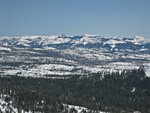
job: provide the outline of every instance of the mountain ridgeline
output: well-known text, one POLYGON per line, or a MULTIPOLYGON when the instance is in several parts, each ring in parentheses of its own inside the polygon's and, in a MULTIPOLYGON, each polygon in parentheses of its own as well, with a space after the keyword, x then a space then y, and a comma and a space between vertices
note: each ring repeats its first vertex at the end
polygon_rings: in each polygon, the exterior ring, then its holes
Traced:
POLYGON ((135 36, 134 38, 122 37, 105 38, 105 37, 94 35, 85 34, 81 36, 74 36, 60 35, 42 36, 31 36, 13 37, 1 37, 0 42, 4 44, 4 43, 7 44, 14 45, 18 47, 38 48, 51 47, 58 49, 67 49, 79 47, 90 48, 102 48, 109 51, 109 52, 122 51, 122 50, 135 52, 141 52, 150 53, 150 40, 146 39, 143 37, 135 36))

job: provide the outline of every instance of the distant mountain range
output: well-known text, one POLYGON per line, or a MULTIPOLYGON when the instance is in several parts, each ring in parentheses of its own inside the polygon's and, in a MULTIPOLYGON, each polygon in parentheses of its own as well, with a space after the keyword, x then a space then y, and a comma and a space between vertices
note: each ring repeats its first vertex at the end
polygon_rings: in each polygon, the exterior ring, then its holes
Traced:
POLYGON ((17 47, 22 47, 39 48, 50 47, 58 49, 73 49, 77 47, 86 48, 94 48, 99 49, 97 48, 103 49, 108 52, 125 51, 136 52, 134 51, 138 52, 142 53, 142 52, 146 53, 150 53, 150 39, 145 39, 144 37, 136 36, 133 38, 121 37, 105 38, 101 36, 92 35, 86 34, 85 34, 81 36, 69 36, 61 35, 43 36, 31 36, 13 37, 1 37, 0 39, 0 43, 6 44, 13 45, 17 47))
POLYGON ((50 75, 58 75, 81 74, 86 74, 98 72, 103 71, 120 71, 126 69, 132 69, 140 67, 141 65, 145 66, 148 77, 150 73, 150 39, 145 39, 144 37, 136 36, 132 38, 124 37, 118 37, 106 38, 101 36, 85 34, 81 36, 69 36, 60 34, 62 35, 40 36, 32 36, 10 37, 0 37, 0 61, 1 69, 0 71, 1 75, 14 75, 27 76, 46 77, 50 75))

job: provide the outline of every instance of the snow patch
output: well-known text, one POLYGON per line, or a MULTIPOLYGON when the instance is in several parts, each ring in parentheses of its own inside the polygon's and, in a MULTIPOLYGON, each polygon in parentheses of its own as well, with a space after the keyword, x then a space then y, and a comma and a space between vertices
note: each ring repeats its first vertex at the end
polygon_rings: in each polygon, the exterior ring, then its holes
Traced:
POLYGON ((127 43, 125 41, 119 40, 111 39, 103 43, 106 44, 112 44, 110 45, 120 44, 127 43))
POLYGON ((135 92, 136 88, 134 86, 133 89, 132 88, 131 93, 135 92))
MULTIPOLYGON (((87 112, 91 111, 89 109, 84 107, 78 106, 73 105, 63 104, 66 108, 67 106, 69 111, 73 108, 78 111, 76 112, 78 113, 82 113, 82 109, 83 110, 87 112)), ((96 111, 92 110, 92 113, 110 113, 108 112, 96 111)))
POLYGON ((11 51, 11 49, 10 48, 2 47, 1 45, 0 50, 1 52, 1 50, 6 51, 11 51))

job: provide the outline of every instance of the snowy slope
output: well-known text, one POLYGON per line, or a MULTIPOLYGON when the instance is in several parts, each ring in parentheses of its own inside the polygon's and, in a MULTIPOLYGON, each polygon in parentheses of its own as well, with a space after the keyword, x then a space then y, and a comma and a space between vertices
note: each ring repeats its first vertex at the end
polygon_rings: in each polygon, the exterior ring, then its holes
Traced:
MULTIPOLYGON (((2 99, 0 99, 0 112, 5 113, 6 113, 6 111, 10 113, 20 113, 20 111, 16 108, 14 108, 11 104, 13 103, 9 103, 2 99)), ((82 113, 82 110, 84 110, 88 112, 90 110, 84 107, 79 106, 71 105, 64 104, 64 107, 68 107, 67 108, 69 112, 73 107, 77 112, 78 113, 82 113)), ((29 110, 29 112, 25 111, 24 111, 22 108, 21 113, 34 113, 29 110)), ((99 111, 97 112, 93 110, 92 113, 107 113, 109 112, 105 112, 99 111)), ((39 112, 33 112, 36 113, 41 113, 39 112)), ((4 94, 3 96, 5 96, 4 94)))
MULTIPOLYGON (((132 46, 134 46, 134 48, 138 48, 140 44, 144 49, 145 44, 150 44, 150 40, 143 38, 145 37, 136 36, 132 38, 117 37, 109 38, 105 38, 101 36, 92 35, 86 34, 85 34, 81 36, 70 36, 60 35, 42 36, 31 36, 13 37, 0 37, 0 42, 3 43, 11 44, 16 46, 25 47, 38 47, 42 48, 46 46, 59 48, 58 47, 56 47, 56 45, 63 49, 63 46, 67 46, 65 47, 70 48, 71 46, 76 47, 80 46, 79 45, 83 47, 91 47, 91 43, 93 48, 97 47, 106 48, 111 47, 113 48, 118 46, 116 45, 123 45, 127 44, 133 48, 132 46)), ((126 48, 124 45, 124 49, 126 48)))
POLYGON ((0 37, 0 74, 5 76, 10 75, 26 76, 35 77, 47 77, 50 75, 71 75, 69 74, 77 75, 81 74, 86 75, 90 73, 102 72, 106 71, 113 72, 119 71, 120 72, 125 69, 136 69, 143 65, 145 66, 147 76, 149 76, 150 65, 150 40, 143 38, 145 37, 136 36, 132 38, 124 37, 117 37, 117 36, 110 38, 106 38, 101 36, 86 34, 80 36, 55 35, 47 36, 32 36, 10 37, 0 37))
MULTIPOLYGON (((87 108, 79 106, 71 105, 64 104, 65 107, 69 107, 68 108, 69 111, 74 108, 76 111, 77 109, 77 113, 82 113, 82 109, 83 110, 87 112, 91 111, 87 108)), ((92 113, 107 113, 109 112, 96 111, 92 110, 92 113)))

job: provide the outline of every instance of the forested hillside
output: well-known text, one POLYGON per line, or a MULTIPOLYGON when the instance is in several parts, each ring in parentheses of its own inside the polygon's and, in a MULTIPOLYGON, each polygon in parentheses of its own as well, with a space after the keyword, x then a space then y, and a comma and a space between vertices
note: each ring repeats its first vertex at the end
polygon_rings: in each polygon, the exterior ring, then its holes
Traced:
POLYGON ((82 76, 84 75, 78 76, 70 75, 68 79, 58 79, 36 78, 29 78, 14 76, 0 76, 0 98, 4 100, 18 110, 30 111, 34 112, 37 111, 45 113, 65 113, 70 112, 77 111, 74 109, 68 111, 67 105, 75 105, 85 107, 90 111, 85 111, 82 113, 88 112, 92 112, 89 110, 102 111, 115 113, 119 113, 123 112, 128 113, 135 111, 139 111, 143 113, 150 113, 150 78, 146 76, 143 68, 141 68, 137 70, 124 70, 121 74, 117 73, 97 73, 90 76, 82 76))

